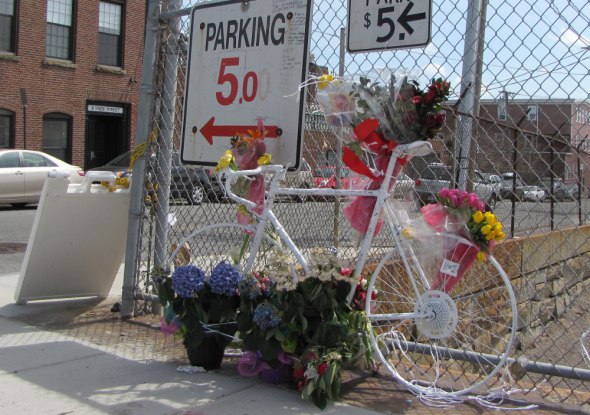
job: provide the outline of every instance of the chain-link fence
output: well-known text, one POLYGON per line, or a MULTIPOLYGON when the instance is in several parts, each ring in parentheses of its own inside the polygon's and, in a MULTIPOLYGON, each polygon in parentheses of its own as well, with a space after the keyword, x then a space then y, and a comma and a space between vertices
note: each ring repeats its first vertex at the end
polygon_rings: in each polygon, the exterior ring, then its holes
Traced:
MULTIPOLYGON (((489 1, 437 0, 432 1, 432 42, 423 48, 352 54, 345 52, 346 1, 314 0, 309 75, 332 74, 386 81, 399 68, 412 70, 422 86, 435 76, 450 80, 453 93, 446 107, 446 125, 433 141, 434 154, 413 160, 406 166, 401 186, 394 195, 413 217, 419 215, 419 206, 432 200, 426 183, 438 182, 473 190, 484 196, 503 224, 509 239, 497 246, 495 253, 512 280, 519 301, 518 339, 510 369, 516 385, 529 396, 577 405, 590 402, 590 372, 581 351, 580 338, 590 324, 589 301, 583 293, 590 285, 590 229, 586 224, 590 206, 590 99, 588 60, 590 56, 590 5, 584 0, 556 2, 549 0, 517 0, 489 1)), ((133 286, 127 293, 133 299, 136 313, 152 311, 154 269, 162 268, 173 249, 184 236, 205 224, 234 221, 237 206, 227 201, 215 177, 209 170, 181 166, 178 158, 184 81, 186 75, 190 9, 196 2, 165 0, 161 11, 151 7, 160 24, 148 27, 145 56, 155 55, 153 94, 148 87, 144 96, 153 99, 150 120, 144 120, 153 134, 135 172, 144 170, 143 181, 135 175, 134 181, 141 183, 142 201, 136 205, 140 219, 132 223, 130 233, 137 241, 137 250, 127 253, 126 267, 132 272, 133 286)), ((352 260, 356 254, 354 236, 341 214, 346 201, 304 198, 277 203, 275 212, 299 246, 338 246, 340 257, 352 260)), ((335 182, 336 171, 341 171, 340 186, 355 182, 355 174, 339 164, 337 139, 310 92, 306 109, 302 171, 290 173, 290 183, 295 186, 322 186, 335 182)), ((400 8, 410 8, 411 0, 380 1, 400 8)), ((189 246, 190 250, 205 250, 212 241, 203 237, 203 246, 189 246)))

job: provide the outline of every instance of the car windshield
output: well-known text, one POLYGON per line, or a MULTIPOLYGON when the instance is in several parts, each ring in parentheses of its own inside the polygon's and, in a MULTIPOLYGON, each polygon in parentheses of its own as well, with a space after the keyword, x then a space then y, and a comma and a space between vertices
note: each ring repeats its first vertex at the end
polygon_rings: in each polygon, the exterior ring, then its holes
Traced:
POLYGON ((118 156, 106 164, 106 165, 110 166, 114 166, 127 167, 130 165, 130 160, 131 152, 126 152, 118 156))

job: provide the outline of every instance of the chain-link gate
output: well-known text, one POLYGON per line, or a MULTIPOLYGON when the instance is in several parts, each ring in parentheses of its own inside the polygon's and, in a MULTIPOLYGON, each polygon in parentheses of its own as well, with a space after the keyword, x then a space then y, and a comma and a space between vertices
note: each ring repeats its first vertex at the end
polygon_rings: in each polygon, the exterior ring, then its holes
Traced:
MULTIPOLYGON (((577 405, 590 403, 590 374, 579 343, 590 322, 590 300, 583 294, 590 285, 590 227, 586 224, 590 206, 590 77, 587 63, 590 56, 590 5, 584 0, 506 0, 498 1, 432 0, 432 42, 425 48, 354 54, 345 52, 346 1, 314 0, 309 75, 329 74, 385 80, 399 68, 413 70, 421 86, 436 76, 450 80, 452 89, 444 130, 432 141, 435 154, 408 162, 395 196, 413 217, 419 214, 418 206, 431 200, 425 182, 437 181, 487 194, 487 201, 502 222, 508 237, 494 252, 512 280, 519 302, 518 340, 510 368, 515 383, 527 396, 577 405)), ((195 2, 172 0, 151 3, 148 20, 138 140, 147 144, 135 168, 126 270, 124 301, 134 314, 154 311, 155 299, 152 278, 181 238, 204 224, 234 221, 237 206, 226 201, 214 174, 205 168, 186 175, 178 159, 184 80, 186 74, 190 8, 195 2)), ((354 235, 342 216, 345 200, 288 200, 276 205, 275 211, 299 247, 338 246, 340 256, 353 260, 356 254, 354 235)), ((334 132, 326 123, 311 86, 307 101, 302 171, 290 174, 293 186, 349 185, 356 176, 339 162, 339 149, 334 132)), ((410 0, 381 0, 396 7, 408 7, 410 0)), ((367 12, 366 24, 376 24, 367 12)), ((386 235, 379 240, 386 245, 386 235)))

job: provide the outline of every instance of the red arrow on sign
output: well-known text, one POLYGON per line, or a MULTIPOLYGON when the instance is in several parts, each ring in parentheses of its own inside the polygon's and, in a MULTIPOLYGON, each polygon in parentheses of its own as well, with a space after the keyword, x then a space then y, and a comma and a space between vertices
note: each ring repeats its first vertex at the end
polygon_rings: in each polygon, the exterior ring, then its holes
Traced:
MULTIPOLYGON (((214 125, 215 117, 211 117, 211 119, 199 130, 209 144, 213 145, 213 137, 232 137, 241 134, 247 134, 249 130, 255 130, 259 127, 255 125, 249 126, 227 125, 214 125)), ((280 135, 279 132, 280 129, 276 126, 264 126, 264 128, 267 132, 266 137, 271 138, 276 138, 280 135)))

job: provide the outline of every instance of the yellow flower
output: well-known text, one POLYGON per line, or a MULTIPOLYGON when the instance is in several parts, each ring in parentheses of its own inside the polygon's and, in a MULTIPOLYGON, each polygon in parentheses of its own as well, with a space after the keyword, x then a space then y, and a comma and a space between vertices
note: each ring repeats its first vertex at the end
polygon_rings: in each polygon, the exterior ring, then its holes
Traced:
POLYGON ((485 212, 484 216, 487 224, 491 225, 492 227, 496 222, 496 216, 492 213, 488 211, 489 212, 485 212))
POLYGON ((269 153, 265 153, 258 159, 257 163, 261 166, 270 164, 272 156, 269 153))
POLYGON ((496 234, 492 229, 490 232, 485 235, 486 240, 491 241, 489 240, 495 239, 496 235, 496 234))
POLYGON ((492 229, 493 228, 489 225, 485 225, 483 226, 482 226, 481 230, 480 230, 483 235, 487 235, 492 229))
POLYGON ((506 236, 506 234, 504 232, 500 231, 498 232, 496 232, 495 240, 498 241, 499 241, 505 238, 506 236))
POLYGON ((415 232, 414 228, 410 227, 407 227, 402 229, 402 236, 407 239, 413 239, 415 234, 415 232))
POLYGON ((478 224, 483 220, 484 216, 482 212, 478 210, 473 214, 473 218, 474 222, 478 224))
POLYGON ((319 77, 318 86, 320 90, 322 90, 328 86, 330 82, 334 80, 334 76, 330 74, 325 74, 319 77))
POLYGON ((230 150, 226 150, 224 154, 219 160, 217 165, 214 169, 214 172, 217 173, 221 170, 226 168, 230 166, 230 164, 234 161, 234 157, 231 151, 230 150))
POLYGON ((502 231, 503 227, 502 223, 498 221, 494 226, 494 230, 497 232, 500 231, 502 231))
POLYGON ((485 253, 481 251, 480 250, 477 254, 477 260, 480 262, 484 262, 486 258, 485 253))

